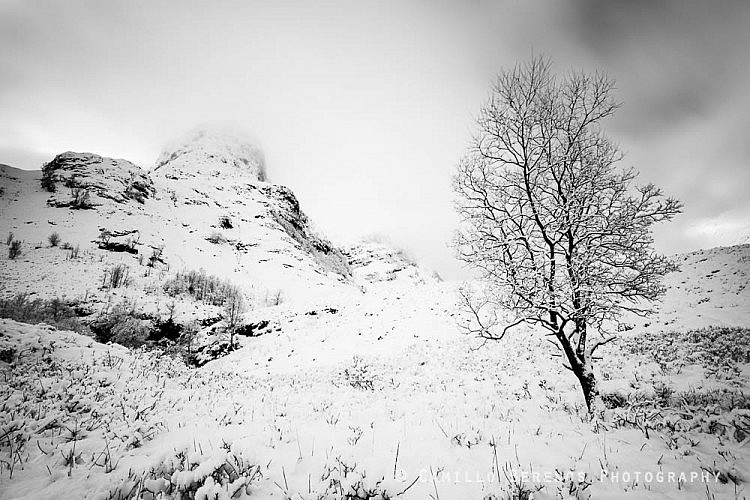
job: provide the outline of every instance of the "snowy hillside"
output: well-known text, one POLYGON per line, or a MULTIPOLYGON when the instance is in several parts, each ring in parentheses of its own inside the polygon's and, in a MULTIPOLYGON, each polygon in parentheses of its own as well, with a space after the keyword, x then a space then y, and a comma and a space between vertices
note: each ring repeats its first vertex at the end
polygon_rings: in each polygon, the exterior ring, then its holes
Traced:
POLYGON ((239 178, 246 178, 255 181, 267 181, 264 157, 262 151, 248 142, 236 133, 198 128, 166 149, 157 160, 153 170, 165 177, 175 179, 197 177, 224 178, 231 182, 239 178))
POLYGON ((376 284, 386 282, 398 283, 410 286, 420 284, 440 282, 440 276, 433 271, 429 271, 420 265, 404 251, 384 242, 371 239, 366 239, 355 244, 344 247, 342 251, 347 257, 353 276, 365 284, 376 284))
MULTIPOLYGON (((345 257, 329 242, 315 232, 290 189, 262 181, 265 175, 262 155, 255 147, 230 140, 223 143, 214 135, 191 136, 189 141, 166 152, 151 174, 124 160, 114 160, 87 153, 63 153, 48 164, 46 175, 3 167, 0 173, 4 194, 0 200, 0 221, 23 245, 22 254, 13 264, 0 260, 4 279, 0 292, 6 296, 22 291, 33 291, 47 297, 87 298, 106 302, 106 297, 99 297, 97 283, 109 267, 124 263, 128 268, 134 290, 146 290, 156 280, 180 271, 204 269, 207 273, 234 281, 251 296, 280 295, 290 301, 315 301, 321 289, 328 293, 350 293, 349 270, 345 257), (72 259, 59 248, 51 248, 46 239, 55 231, 69 247, 79 247, 78 258, 72 259), (50 286, 35 291, 33 283, 45 276, 50 286), (144 265, 156 251, 159 257, 152 269, 144 265)), ((141 299, 154 305, 160 298, 147 295, 141 299)))
POLYGON ((673 257, 682 268, 666 277, 667 294, 653 317, 629 319, 619 341, 604 346, 595 367, 607 409, 601 420, 590 421, 576 380, 563 367, 543 332, 525 326, 500 342, 485 344, 461 334, 456 283, 444 282, 404 252, 372 239, 338 249, 315 231, 290 189, 266 182, 262 156, 254 146, 221 140, 212 134, 196 134, 167 150, 150 173, 128 162, 80 152, 57 156, 41 174, 0 166, 0 221, 12 234, 0 261, 0 309, 25 323, 0 318, 0 499, 80 498, 117 499, 145 498, 452 499, 743 498, 750 459, 750 245, 713 249, 673 257), (222 334, 223 297, 228 281, 239 286, 253 303, 237 329, 237 348, 187 364, 184 349, 204 348, 222 334), (112 340, 146 334, 139 350, 98 342, 106 325, 112 340), (196 327, 186 344, 172 335, 175 322, 196 327), (143 325, 155 326, 162 337, 154 340, 143 325), (20 241, 19 253, 10 259, 13 241, 20 241), (35 324, 40 317, 60 327, 35 324))
POLYGON ((655 305, 657 315, 646 318, 630 318, 626 320, 638 328, 653 331, 706 327, 711 325, 730 326, 750 326, 750 244, 726 247, 720 247, 673 256, 672 260, 679 266, 679 270, 666 275, 664 282, 666 293, 662 301, 655 305))
MULTIPOLYGON (((327 298, 325 307, 299 307, 290 303, 251 312, 274 323, 263 336, 242 338, 243 348, 196 370, 157 354, 98 344, 85 336, 0 319, 0 350, 7 382, 1 386, 3 428, 26 459, 13 461, 13 479, 6 468, 0 487, 2 498, 148 498, 160 492, 166 497, 225 498, 394 498, 495 499, 533 492, 533 498, 737 498, 735 491, 747 483, 750 367, 750 334, 712 338, 713 333, 692 333, 691 353, 669 340, 688 332, 663 324, 677 314, 687 324, 705 319, 708 305, 677 301, 680 292, 670 287, 664 310, 650 320, 664 331, 657 337, 637 325, 617 345, 608 345, 597 368, 610 409, 598 427, 589 423, 577 384, 553 357, 542 333, 526 327, 502 342, 482 345, 457 333, 454 283, 434 282, 406 286, 392 279, 362 293, 327 298), (723 352, 738 371, 708 374, 700 363, 723 352), (701 338, 719 339, 707 345, 701 338)), ((698 297, 710 291, 715 307, 728 310, 727 323, 741 324, 750 306, 744 286, 750 248, 732 247, 691 254, 671 280, 698 297)))

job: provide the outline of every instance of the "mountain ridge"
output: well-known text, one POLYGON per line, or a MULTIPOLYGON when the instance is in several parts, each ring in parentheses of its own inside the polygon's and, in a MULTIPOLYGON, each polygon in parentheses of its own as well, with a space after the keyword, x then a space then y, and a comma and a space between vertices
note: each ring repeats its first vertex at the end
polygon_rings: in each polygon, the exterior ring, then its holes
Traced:
MULTIPOLYGON (((45 298, 87 299, 94 309, 106 307, 116 294, 119 300, 141 300, 143 308, 157 315, 169 299, 158 292, 160 282, 176 273, 197 270, 237 283, 254 302, 263 302, 262 297, 274 296, 300 304, 312 304, 340 296, 362 293, 369 281, 353 271, 359 265, 321 234, 300 207, 300 202, 290 188, 267 181, 264 156, 258 147, 231 136, 225 141, 216 133, 196 132, 162 152, 155 166, 147 170, 125 159, 109 158, 92 153, 63 152, 44 165, 41 171, 24 171, 7 166, 0 169, 0 220, 22 243, 21 255, 12 266, 8 260, 0 260, 4 277, 0 293, 6 297, 27 291, 45 298), (107 275, 118 265, 128 268, 132 290, 105 290, 107 275), (63 246, 82 250, 76 258, 49 246, 46 240, 53 232, 59 234, 63 246), (48 279, 50 286, 38 291, 28 284, 36 277, 48 279), (142 299, 134 290, 144 290, 142 299)), ((216 313, 180 300, 176 310, 187 318, 216 313)), ((371 254, 371 260, 392 260, 392 252, 384 247, 380 255, 371 254)), ((415 262, 408 268, 419 276, 415 262)))

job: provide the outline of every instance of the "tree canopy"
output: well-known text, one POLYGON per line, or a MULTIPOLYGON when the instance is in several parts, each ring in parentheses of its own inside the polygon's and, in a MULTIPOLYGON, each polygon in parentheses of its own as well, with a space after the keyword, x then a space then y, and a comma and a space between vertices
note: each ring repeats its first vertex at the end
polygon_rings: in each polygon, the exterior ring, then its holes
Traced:
POLYGON ((573 72, 559 79, 551 71, 551 63, 541 57, 499 74, 488 101, 479 112, 477 132, 468 151, 460 163, 453 182, 462 226, 456 238, 457 256, 478 270, 487 287, 480 302, 468 293, 463 297, 476 322, 472 331, 487 339, 500 339, 510 328, 526 323, 545 327, 563 352, 569 368, 579 377, 588 406, 597 392, 590 363, 594 350, 613 338, 605 327, 618 319, 625 310, 646 315, 650 303, 665 292, 659 280, 675 266, 653 250, 652 224, 672 219, 681 209, 681 203, 665 196, 652 184, 635 186, 637 174, 633 168, 619 168, 623 156, 614 142, 602 131, 601 122, 615 113, 619 104, 613 99, 614 82, 604 75, 573 72), (495 315, 489 321, 480 311, 482 304, 512 312, 512 320, 502 324, 495 315), (590 341, 590 327, 597 339, 590 341))

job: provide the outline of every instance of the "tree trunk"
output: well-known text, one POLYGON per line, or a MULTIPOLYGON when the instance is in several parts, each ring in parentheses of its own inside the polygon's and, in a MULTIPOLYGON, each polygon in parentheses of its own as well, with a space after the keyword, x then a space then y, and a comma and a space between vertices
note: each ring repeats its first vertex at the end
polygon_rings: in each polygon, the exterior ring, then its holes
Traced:
POLYGON ((587 408, 589 414, 593 416, 597 409, 599 400, 599 394, 597 382, 590 361, 586 355, 585 337, 586 333, 586 325, 580 323, 575 327, 579 329, 578 336, 578 344, 574 347, 563 331, 558 331, 556 336, 564 351, 568 360, 571 369, 579 381, 587 408))
POLYGON ((579 366, 579 371, 575 373, 580 383, 589 414, 593 414, 599 395, 597 382, 594 374, 588 362, 585 362, 579 366))

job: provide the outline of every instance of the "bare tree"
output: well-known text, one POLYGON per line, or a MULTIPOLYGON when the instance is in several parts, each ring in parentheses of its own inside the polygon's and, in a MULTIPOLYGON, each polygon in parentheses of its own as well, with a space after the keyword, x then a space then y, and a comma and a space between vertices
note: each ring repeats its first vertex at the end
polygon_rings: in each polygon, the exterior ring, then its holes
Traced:
POLYGON ((669 220, 682 210, 679 201, 665 197, 653 184, 635 187, 636 171, 617 167, 622 156, 615 144, 604 134, 599 124, 619 107, 611 96, 615 84, 604 75, 576 73, 558 79, 551 73, 549 60, 537 58, 500 74, 477 120, 479 129, 453 180, 462 227, 456 238, 457 256, 478 270, 486 287, 478 302, 475 294, 463 292, 463 299, 474 320, 469 330, 486 339, 499 340, 512 328, 526 323, 543 327, 579 381, 589 412, 598 392, 591 361, 596 349, 615 338, 606 326, 614 324, 625 310, 641 315, 649 313, 649 302, 659 298, 664 291, 659 279, 675 267, 668 259, 653 252, 652 224, 669 220), (499 308, 509 311, 512 317, 504 323, 496 313, 499 308), (483 308, 493 310, 488 317, 483 308))
POLYGON ((224 303, 224 317, 229 335, 230 336, 229 341, 230 349, 234 349, 234 336, 238 326, 240 325, 243 314, 246 312, 247 308, 242 291, 237 287, 233 287, 227 291, 224 303))

